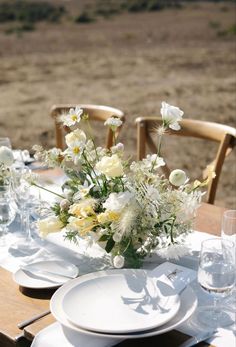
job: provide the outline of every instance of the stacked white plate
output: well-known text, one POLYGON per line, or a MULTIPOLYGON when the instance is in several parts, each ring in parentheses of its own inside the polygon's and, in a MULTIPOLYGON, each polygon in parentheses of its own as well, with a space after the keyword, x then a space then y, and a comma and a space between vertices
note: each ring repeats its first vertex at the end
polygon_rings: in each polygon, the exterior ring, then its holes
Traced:
MULTIPOLYGON (((51 312, 54 316, 62 325, 64 332, 69 340, 75 339, 77 333, 95 337, 121 339, 138 338, 151 336, 164 333, 177 327, 189 318, 197 307, 197 299, 195 294, 189 285, 179 296, 174 290, 171 285, 153 276, 150 272, 143 270, 122 269, 120 270, 110 270, 97 272, 85 275, 68 282, 56 291, 53 296, 50 303, 51 312)), ((77 341, 69 341, 74 344, 77 341)))

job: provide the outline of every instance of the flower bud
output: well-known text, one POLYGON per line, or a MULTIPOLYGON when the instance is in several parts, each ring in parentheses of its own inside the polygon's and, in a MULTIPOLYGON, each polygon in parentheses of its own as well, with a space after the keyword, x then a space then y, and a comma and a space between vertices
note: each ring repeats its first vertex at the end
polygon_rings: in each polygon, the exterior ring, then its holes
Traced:
POLYGON ((174 170, 170 173, 169 180, 171 184, 178 187, 182 185, 186 182, 187 178, 186 174, 183 170, 177 169, 175 170, 174 170))
POLYGON ((60 206, 61 210, 67 210, 69 208, 70 204, 70 203, 67 199, 63 199, 62 201, 61 199, 60 206))
POLYGON ((113 260, 113 264, 115 268, 122 268, 124 265, 124 260, 125 260, 123 256, 121 255, 116 255, 113 260))

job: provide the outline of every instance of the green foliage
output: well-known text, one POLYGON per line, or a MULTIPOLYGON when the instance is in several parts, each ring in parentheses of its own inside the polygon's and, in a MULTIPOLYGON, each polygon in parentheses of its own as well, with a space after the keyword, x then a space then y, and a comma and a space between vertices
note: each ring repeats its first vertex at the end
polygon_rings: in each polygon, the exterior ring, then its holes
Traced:
POLYGON ((236 35, 236 24, 234 24, 226 31, 230 34, 236 35))
POLYGON ((65 8, 62 6, 57 7, 51 4, 44 1, 41 2, 37 1, 32 2, 24 0, 13 0, 11 1, 5 1, 0 4, 0 23, 13 21, 17 21, 29 23, 34 23, 40 21, 49 21, 53 22, 58 21, 61 16, 65 13, 65 8))
POLYGON ((5 31, 6 34, 11 34, 15 33, 20 36, 23 32, 35 31, 35 27, 34 24, 29 22, 25 22, 25 23, 7 28, 5 31))
POLYGON ((75 23, 89 23, 94 21, 95 19, 89 12, 85 11, 82 11, 84 12, 80 12, 82 13, 80 14, 74 19, 75 23))
POLYGON ((215 21, 210 21, 209 23, 209 27, 216 29, 220 27, 221 25, 219 22, 215 21))
POLYGON ((177 0, 131 0, 129 1, 124 3, 126 8, 129 12, 134 12, 153 11, 159 11, 166 8, 172 8, 170 7, 177 8, 181 8, 182 6, 181 2, 177 0))
POLYGON ((104 18, 108 18, 111 16, 118 14, 122 11, 122 4, 124 4, 120 1, 103 0, 99 0, 96 5, 96 7, 95 11, 96 15, 103 16, 104 18))

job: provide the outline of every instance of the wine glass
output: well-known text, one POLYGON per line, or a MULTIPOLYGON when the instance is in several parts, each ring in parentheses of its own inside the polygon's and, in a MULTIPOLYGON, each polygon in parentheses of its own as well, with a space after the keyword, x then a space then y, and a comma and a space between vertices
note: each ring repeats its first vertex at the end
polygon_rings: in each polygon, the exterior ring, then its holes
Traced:
POLYGON ((221 299, 229 295, 233 288, 235 283, 235 270, 233 252, 234 243, 229 240, 222 240, 222 238, 216 238, 212 239, 209 239, 202 242, 201 249, 198 272, 198 282, 204 291, 212 296, 213 296, 213 306, 205 306, 198 309, 198 320, 208 327, 215 328, 221 326, 231 325, 232 321, 231 317, 221 309, 223 308, 218 305, 221 299))
POLYGON ((0 147, 3 146, 5 146, 11 149, 12 148, 10 139, 7 137, 0 137, 0 147))
MULTIPOLYGON (((236 258, 235 260, 236 254, 236 210, 228 210, 224 212, 222 220, 221 232, 221 236, 223 240, 224 243, 226 239, 227 240, 231 240, 232 241, 234 245, 233 250, 234 263, 235 267, 235 272, 236 270, 236 258)), ((234 289, 229 297, 228 297, 224 300, 224 304, 225 304, 231 309, 235 311, 236 311, 236 289, 234 286, 234 289)))
POLYGON ((10 186, 8 185, 3 185, 5 186, 0 186, 0 245, 5 245, 5 237, 7 233, 8 228, 7 228, 13 221, 15 217, 16 211, 14 200, 11 195, 10 190, 10 186))
POLYGON ((29 168, 25 167, 19 167, 12 171, 12 182, 13 190, 15 197, 16 204, 18 208, 18 212, 20 216, 21 236, 19 241, 15 243, 10 246, 10 251, 16 250, 26 256, 37 252, 40 248, 39 244, 33 239, 31 232, 30 214, 36 203, 38 202, 34 192, 33 193, 32 188, 27 181, 26 177, 30 172, 29 168))

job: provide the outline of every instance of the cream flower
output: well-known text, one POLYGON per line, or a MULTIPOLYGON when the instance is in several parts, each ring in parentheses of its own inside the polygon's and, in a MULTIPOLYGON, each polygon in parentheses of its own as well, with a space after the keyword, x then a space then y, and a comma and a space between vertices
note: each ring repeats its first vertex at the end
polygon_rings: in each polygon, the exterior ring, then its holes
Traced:
POLYGON ((104 157, 96 164, 95 169, 104 174, 108 177, 118 177, 123 175, 124 173, 122 164, 120 159, 117 154, 113 154, 111 157, 107 156, 104 157))
POLYGON ((162 106, 160 111, 165 125, 169 127, 174 130, 179 130, 180 128, 180 126, 178 122, 182 120, 182 115, 183 117, 184 112, 177 107, 169 105, 168 103, 164 102, 162 102, 162 106))
POLYGON ((39 230, 40 236, 44 238, 45 237, 50 233, 62 231, 60 230, 64 227, 63 223, 55 216, 51 216, 37 222, 37 224, 39 230))
POLYGON ((187 181, 187 177, 185 172, 183 170, 177 169, 171 172, 169 176, 169 180, 171 184, 178 187, 182 185, 187 181))
POLYGON ((75 124, 80 122, 83 111, 79 106, 76 106, 76 108, 70 108, 69 113, 61 116, 60 119, 63 123, 65 125, 69 127, 75 125, 75 124))
POLYGON ((6 166, 11 166, 13 164, 14 160, 14 158, 13 153, 11 149, 5 146, 1 146, 0 149, 0 163, 6 166))
POLYGON ((65 140, 68 147, 70 147, 74 146, 75 143, 83 143, 83 145, 86 141, 86 134, 80 129, 75 129, 75 130, 69 133, 65 136, 65 140))

